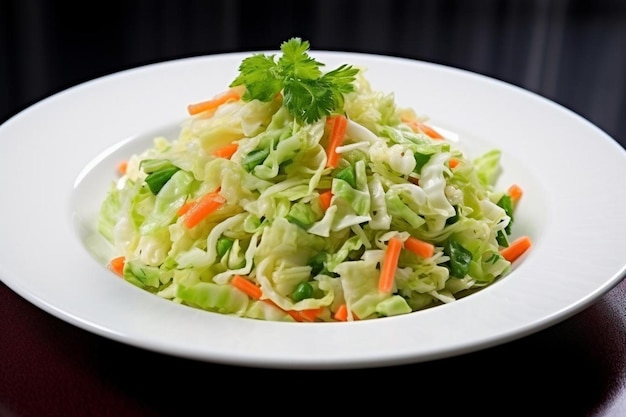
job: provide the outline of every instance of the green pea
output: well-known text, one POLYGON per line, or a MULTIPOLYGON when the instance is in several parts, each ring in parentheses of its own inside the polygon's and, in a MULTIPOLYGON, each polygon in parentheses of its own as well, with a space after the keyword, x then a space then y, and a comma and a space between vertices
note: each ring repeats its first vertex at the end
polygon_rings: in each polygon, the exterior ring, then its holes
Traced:
POLYGON ((220 258, 224 256, 228 250, 232 247, 234 243, 233 239, 230 239, 223 236, 221 236, 217 241, 216 247, 217 253, 220 258))
POLYGON ((296 302, 300 301, 307 298, 311 298, 313 294, 313 287, 307 282, 303 282, 299 284, 298 285, 292 294, 292 299, 296 302))

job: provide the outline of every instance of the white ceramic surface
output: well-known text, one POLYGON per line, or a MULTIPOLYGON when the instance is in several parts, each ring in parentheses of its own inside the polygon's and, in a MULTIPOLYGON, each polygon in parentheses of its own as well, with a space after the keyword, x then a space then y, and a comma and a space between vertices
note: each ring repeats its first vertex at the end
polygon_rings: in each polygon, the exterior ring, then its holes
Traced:
POLYGON ((349 323, 278 323, 231 317, 182 306, 147 293, 119 279, 105 268, 106 255, 95 230, 96 215, 119 159, 146 148, 158 133, 174 138, 186 115, 186 105, 212 96, 224 90, 237 74, 239 62, 251 53, 236 53, 176 60, 120 72, 70 88, 29 107, 0 126, 0 279, 23 298, 58 318, 106 338, 153 351, 209 362, 274 368, 335 369, 406 364, 459 355, 511 341, 551 326, 583 310, 620 282, 626 269, 626 152, 612 138, 576 114, 544 98, 514 86, 470 72, 424 62, 364 54, 315 51, 311 53, 330 68, 346 63, 365 67, 373 89, 394 93, 398 103, 430 117, 432 124, 459 134, 458 144, 471 155, 496 147, 503 151, 500 187, 520 183, 525 193, 516 213, 514 235, 529 235, 535 244, 508 276, 493 285, 456 302, 407 315, 349 323))

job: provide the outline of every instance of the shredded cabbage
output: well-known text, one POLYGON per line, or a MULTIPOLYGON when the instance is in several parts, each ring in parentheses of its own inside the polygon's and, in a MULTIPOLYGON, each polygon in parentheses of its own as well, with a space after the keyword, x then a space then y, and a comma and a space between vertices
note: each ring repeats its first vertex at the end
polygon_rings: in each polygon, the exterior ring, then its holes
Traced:
POLYGON ((432 138, 419 129, 412 129, 410 120, 425 122, 411 110, 398 108, 393 95, 373 90, 361 70, 354 84, 355 90, 345 94, 343 110, 348 121, 345 137, 339 149, 339 167, 326 167, 329 131, 326 116, 311 124, 300 123, 289 114, 280 95, 268 102, 238 100, 221 105, 217 110, 194 115, 184 122, 178 138, 156 138, 153 147, 129 158, 127 171, 113 183, 101 205, 99 231, 125 261, 123 276, 127 281, 161 297, 199 309, 262 320, 336 321, 335 312, 347 307, 347 320, 365 320, 414 312, 454 301, 508 274, 511 264, 499 252, 507 244, 513 222, 512 206, 502 203, 507 193, 494 189, 500 166, 500 152, 494 149, 473 159, 456 148, 451 140, 432 138), (404 249, 400 254, 392 291, 380 291, 378 284, 388 241, 395 237, 405 241, 412 237, 434 244, 433 255, 425 258, 404 249), (219 192, 226 202, 193 227, 186 226, 184 208, 211 192, 219 192), (234 276, 242 276, 261 290, 258 298, 230 284, 234 276), (238 145, 231 157, 214 156, 214 152, 230 144, 238 145), (332 197, 326 207, 321 196, 330 190, 332 197))

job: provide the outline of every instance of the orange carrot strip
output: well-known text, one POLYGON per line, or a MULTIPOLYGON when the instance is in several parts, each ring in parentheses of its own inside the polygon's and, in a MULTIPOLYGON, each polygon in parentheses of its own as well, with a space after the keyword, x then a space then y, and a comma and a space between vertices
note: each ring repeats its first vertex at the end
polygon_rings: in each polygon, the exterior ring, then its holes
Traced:
POLYGON ((194 206, 195 202, 191 201, 187 201, 178 209, 177 214, 180 217, 184 215, 194 206))
POLYGON ((250 297, 256 300, 260 299, 262 295, 262 290, 256 284, 240 275, 234 275, 230 282, 233 286, 243 292, 250 297))
POLYGON ((348 312, 347 305, 345 304, 341 304, 336 311, 334 315, 334 319, 338 321, 345 321, 347 320, 348 312))
POLYGON ((125 264, 125 257, 123 256, 119 256, 114 258, 109 261, 108 268, 116 274, 120 276, 120 277, 123 276, 123 272, 125 264))
POLYGON ((509 246, 501 250, 500 253, 507 261, 512 262, 516 260, 532 246, 532 242, 528 236, 521 236, 509 244, 509 246))
POLYGON ((379 291, 387 293, 392 290, 399 257, 403 244, 401 240, 397 237, 393 237, 389 241, 382 263, 379 284, 379 291))
POLYGON ((404 247, 408 250, 420 256, 425 258, 429 258, 433 256, 434 252, 434 245, 430 243, 413 237, 409 237, 404 243, 404 247))
POLYGON ((119 174, 122 175, 126 174, 128 163, 128 162, 124 160, 122 161, 121 161, 117 164, 116 169, 119 174))
POLYGON ((303 313, 301 311, 291 310, 286 310, 282 308, 270 299, 264 299, 260 301, 263 301, 269 304, 282 311, 290 316, 296 321, 301 322, 306 320, 309 321, 314 321, 314 318, 313 320, 309 320, 304 317, 301 313, 303 313))
POLYGON ((316 320, 317 316, 323 312, 323 307, 319 307, 319 308, 303 310, 299 311, 298 312, 302 319, 312 322, 316 320))
POLYGON ((265 301, 270 303, 287 314, 291 316, 294 320, 300 322, 304 321, 303 317, 300 315, 298 311, 292 310, 285 310, 267 298, 265 301))
POLYGON ((523 194, 523 191, 521 187, 516 184, 514 184, 509 187, 508 192, 509 195, 513 203, 517 203, 521 198, 523 194))
POLYGON ((213 110, 225 103, 229 101, 237 101, 241 98, 241 94, 239 89, 230 89, 224 93, 212 99, 196 103, 189 104, 187 108, 190 115, 195 115, 208 110, 213 110))
POLYGON ((445 138, 441 135, 441 134, 431 127, 423 123, 418 122, 418 128, 431 138, 441 140, 445 138))
POLYGON ((209 215, 214 212, 225 204, 226 199, 217 192, 210 192, 201 197, 185 214, 184 224, 189 228, 193 228, 209 215))
POLYGON ((222 147, 218 149, 213 152, 212 153, 213 156, 220 158, 230 159, 235 152, 237 151, 238 147, 238 143, 232 143, 230 144, 222 147))
POLYGON ((319 198, 320 204, 324 212, 330 207, 332 197, 332 193, 331 190, 328 190, 321 193, 320 192, 319 198))
POLYGON ((333 168, 337 167, 340 157, 336 150, 342 143, 344 139, 348 120, 344 115, 329 116, 327 123, 330 123, 331 130, 328 143, 327 154, 327 162, 326 166, 333 168))
POLYGON ((426 124, 413 119, 404 119, 403 117, 402 122, 408 125, 413 131, 417 133, 421 132, 434 139, 445 139, 443 135, 442 135, 433 128, 426 124))
POLYGON ((459 165, 460 162, 459 159, 453 157, 449 159, 449 167, 453 169, 454 168, 459 165))

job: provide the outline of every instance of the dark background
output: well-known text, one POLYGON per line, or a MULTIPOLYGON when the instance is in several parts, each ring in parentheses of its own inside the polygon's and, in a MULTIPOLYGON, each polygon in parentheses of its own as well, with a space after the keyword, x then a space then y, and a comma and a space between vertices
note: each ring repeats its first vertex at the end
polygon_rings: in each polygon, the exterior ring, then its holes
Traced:
POLYGON ((287 1, 283 0, 246 1, 242 0, 166 1, 111 0, 99 2, 16 0, 0 0, 0 123, 46 96, 88 80, 114 72, 160 61, 192 56, 238 51, 277 49, 283 41, 294 35, 309 40, 313 49, 342 50, 400 56, 443 64, 473 71, 523 87, 559 103, 588 119, 621 143, 626 145, 626 1, 619 0, 334 0, 287 1))

